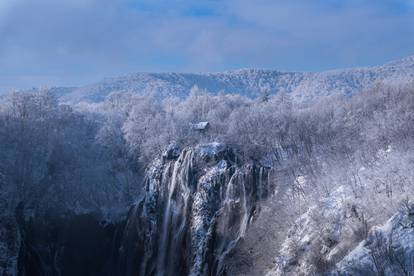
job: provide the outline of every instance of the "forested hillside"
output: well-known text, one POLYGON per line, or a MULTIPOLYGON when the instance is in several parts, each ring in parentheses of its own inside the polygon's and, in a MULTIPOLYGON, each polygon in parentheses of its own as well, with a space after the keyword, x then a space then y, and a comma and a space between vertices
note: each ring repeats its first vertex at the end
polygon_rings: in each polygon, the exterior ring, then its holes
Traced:
POLYGON ((273 95, 283 92, 290 93, 294 101, 308 101, 324 96, 338 94, 348 96, 373 87, 379 83, 390 85, 410 83, 414 77, 414 57, 410 56, 403 59, 394 61, 381 66, 345 69, 319 72, 286 72, 273 70, 253 69, 243 69, 231 71, 212 73, 138 73, 120 77, 106 79, 99 82, 79 87, 58 87, 50 88, 51 92, 57 96, 61 102, 72 103, 85 102, 101 102, 110 94, 116 92, 127 92, 139 95, 150 95, 156 99, 164 99, 170 97, 177 97, 183 99, 188 96, 192 87, 196 86, 215 95, 222 93, 243 95, 249 98, 255 98, 265 93, 273 95))
MULTIPOLYGON (((48 266, 63 270, 68 257, 60 251, 52 251, 63 263, 52 263, 32 229, 41 236, 51 218, 67 219, 91 214, 105 225, 121 224, 134 225, 134 221, 151 212, 147 208, 156 204, 165 209, 165 216, 178 213, 190 214, 187 220, 153 216, 147 218, 169 224, 181 223, 186 232, 198 229, 185 226, 196 218, 206 225, 212 222, 214 212, 222 213, 233 204, 243 204, 244 212, 233 230, 231 220, 223 220, 235 236, 224 243, 215 274, 246 275, 326 273, 338 269, 347 269, 343 262, 336 266, 358 243, 370 237, 371 228, 384 223, 401 208, 410 208, 414 192, 414 148, 414 90, 412 84, 392 85, 379 84, 353 96, 335 95, 317 98, 312 101, 295 101, 290 93, 264 94, 254 99, 240 95, 221 94, 217 95, 193 87, 187 98, 167 97, 163 99, 131 92, 113 93, 98 103, 82 102, 70 105, 60 103, 55 94, 48 90, 26 93, 14 93, 2 98, 0 106, 0 166, 1 240, 0 271, 6 275, 30 275, 34 268, 43 272, 48 266), (228 178, 239 170, 248 179, 256 176, 256 169, 244 169, 249 164, 266 170, 265 190, 257 190, 259 186, 238 191, 228 178), (223 193, 214 204, 210 197, 201 194, 201 189, 223 193), (215 191, 213 182, 229 186, 228 191, 215 191), (178 180, 157 181, 171 174, 168 179, 180 176, 178 180), (199 122, 208 122, 205 128, 193 127, 199 122), (129 206, 141 211, 128 214, 129 206), (179 199, 182 193, 186 194, 186 199, 179 199)), ((132 248, 121 262, 111 254, 114 263, 121 263, 130 258, 145 258, 132 248)), ((206 247, 211 236, 224 234, 213 228, 205 237, 206 247)), ((120 241, 111 250, 125 252, 120 241)), ((120 272, 120 275, 137 275, 138 271, 120 272)), ((191 267, 203 267, 207 258, 191 267)), ((143 242, 154 246, 155 237, 143 242)), ((115 235, 115 230, 105 230, 106 235, 115 235)), ((91 275, 100 275, 96 270, 91 275)), ((403 260, 402 267, 408 269, 403 260)), ((158 231, 165 231, 165 225, 158 231)))

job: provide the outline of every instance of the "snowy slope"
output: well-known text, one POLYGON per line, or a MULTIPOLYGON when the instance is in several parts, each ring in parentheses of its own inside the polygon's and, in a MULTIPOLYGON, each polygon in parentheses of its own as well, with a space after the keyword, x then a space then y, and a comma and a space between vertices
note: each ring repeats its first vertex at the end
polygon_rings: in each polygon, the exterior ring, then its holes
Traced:
POLYGON ((316 275, 321 274, 321 270, 325 269, 334 263, 347 249, 347 242, 352 241, 352 229, 357 226, 359 218, 358 207, 354 202, 351 196, 352 192, 350 188, 346 186, 341 186, 329 197, 323 198, 297 219, 294 224, 290 229, 284 242, 282 243, 279 254, 275 261, 276 267, 272 270, 266 276, 303 275, 316 275))
POLYGON ((375 227, 371 230, 366 240, 363 241, 340 262, 337 264, 336 268, 330 275, 374 275, 411 275, 414 271, 414 204, 408 204, 391 218, 383 226, 375 227))
MULTIPOLYGON (((414 81, 414 55, 406 58, 388 63, 382 66, 317 72, 282 72, 270 70, 246 69, 216 73, 139 73, 127 76, 106 79, 100 82, 76 88, 67 89, 59 94, 63 102, 78 102, 82 101, 97 102, 101 101, 112 92, 131 92, 139 94, 151 94, 158 98, 164 98, 170 96, 185 97, 194 85, 215 94, 220 92, 241 94, 250 97, 257 97, 262 89, 267 89, 273 94, 283 91, 291 93, 293 97, 299 100, 305 100, 336 93, 349 95, 370 87, 380 82, 392 84, 408 83, 414 81)), ((59 92, 61 88, 55 88, 55 92, 59 92)))

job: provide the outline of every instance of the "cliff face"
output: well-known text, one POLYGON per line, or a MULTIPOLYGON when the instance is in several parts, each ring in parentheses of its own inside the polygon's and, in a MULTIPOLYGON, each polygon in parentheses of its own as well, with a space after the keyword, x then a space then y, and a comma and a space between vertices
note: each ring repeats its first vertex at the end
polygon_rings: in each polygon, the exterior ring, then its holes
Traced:
POLYGON ((330 270, 347 252, 351 243, 356 239, 355 234, 355 229, 360 229, 362 225, 359 210, 359 206, 352 199, 352 191, 345 186, 341 186, 328 197, 321 198, 318 203, 310 208, 297 219, 289 229, 285 239, 281 245, 278 255, 275 260, 275 267, 266 276, 303 275, 320 275, 330 270))
POLYGON ((185 149, 180 153, 175 147, 166 153, 162 160, 157 160, 149 169, 146 177, 145 196, 135 207, 129 215, 120 252, 121 266, 124 270, 121 274, 130 275, 225 275, 225 257, 243 236, 254 214, 259 208, 259 201, 268 195, 267 169, 257 164, 239 164, 233 151, 225 145, 214 143, 185 149))
POLYGON ((373 226, 370 231, 359 201, 354 199, 351 193, 345 186, 341 186, 328 197, 321 199, 319 203, 300 216, 290 228, 275 260, 275 266, 266 276, 303 275, 360 276, 371 275, 411 275, 414 271, 414 204, 406 202, 399 211, 394 214, 383 226, 373 226))
POLYGON ((411 275, 414 271, 414 204, 407 204, 397 213, 382 226, 373 228, 370 232, 366 240, 363 241, 342 260, 336 266, 336 267, 330 275, 411 275))

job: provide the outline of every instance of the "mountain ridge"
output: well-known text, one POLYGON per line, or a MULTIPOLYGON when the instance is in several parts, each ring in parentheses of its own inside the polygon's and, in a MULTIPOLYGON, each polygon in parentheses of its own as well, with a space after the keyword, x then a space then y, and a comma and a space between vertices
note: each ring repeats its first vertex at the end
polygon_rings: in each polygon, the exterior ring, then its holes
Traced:
POLYGON ((170 97, 186 98, 192 87, 196 86, 213 94, 222 93, 238 94, 253 98, 258 97, 264 89, 275 95, 280 92, 286 92, 291 93, 292 97, 300 102, 334 94, 350 95, 369 88, 380 82, 393 85, 400 84, 406 84, 414 81, 414 55, 377 66, 338 69, 316 72, 285 72, 280 70, 247 68, 217 72, 193 73, 177 73, 173 72, 161 73, 134 73, 123 76, 106 78, 98 82, 70 89, 57 87, 51 89, 56 93, 62 102, 75 103, 84 101, 89 102, 101 102, 110 94, 116 92, 130 92, 141 95, 151 95, 159 99, 170 97))

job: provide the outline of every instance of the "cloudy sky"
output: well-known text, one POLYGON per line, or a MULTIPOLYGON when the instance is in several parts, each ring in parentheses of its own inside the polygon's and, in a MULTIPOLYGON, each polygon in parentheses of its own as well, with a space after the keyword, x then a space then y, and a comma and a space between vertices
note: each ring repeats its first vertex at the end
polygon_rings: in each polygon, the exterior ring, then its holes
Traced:
POLYGON ((143 71, 216 71, 249 67, 296 71, 312 71, 346 67, 373 65, 414 54, 414 0, 239 0, 0 0, 0 91, 46 85, 77 85, 95 81, 108 76, 114 76, 143 71))

